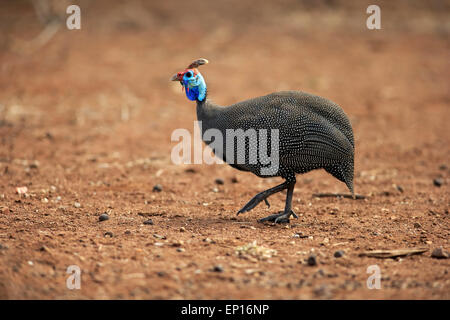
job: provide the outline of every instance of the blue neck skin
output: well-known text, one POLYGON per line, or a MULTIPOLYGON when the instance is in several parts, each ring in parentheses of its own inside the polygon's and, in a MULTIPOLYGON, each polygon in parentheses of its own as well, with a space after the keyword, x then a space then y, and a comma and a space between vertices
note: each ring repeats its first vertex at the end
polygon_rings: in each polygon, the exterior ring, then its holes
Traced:
POLYGON ((207 87, 206 89, 206 84, 203 77, 200 73, 197 73, 197 75, 191 75, 191 77, 187 77, 187 72, 183 77, 183 82, 187 98, 192 101, 203 101, 206 97, 207 87))

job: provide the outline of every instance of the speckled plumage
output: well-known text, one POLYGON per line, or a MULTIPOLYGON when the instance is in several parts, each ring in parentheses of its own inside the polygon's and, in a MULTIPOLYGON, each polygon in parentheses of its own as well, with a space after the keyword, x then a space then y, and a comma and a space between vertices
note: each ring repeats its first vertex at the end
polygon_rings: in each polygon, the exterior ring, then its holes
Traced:
MULTIPOLYGON (((223 146, 214 151, 216 155, 235 168, 244 171, 249 171, 260 177, 280 176, 285 179, 284 183, 259 193, 248 202, 238 213, 243 213, 251 210, 262 201, 269 205, 267 198, 272 195, 287 188, 286 204, 283 212, 269 216, 259 221, 288 222, 291 215, 297 217, 292 210, 292 202, 293 192, 296 181, 296 175, 322 168, 345 183, 354 196, 353 182, 354 172, 354 140, 352 128, 349 119, 341 108, 331 101, 318 96, 298 91, 283 91, 243 101, 227 107, 218 106, 207 99, 206 83, 196 68, 209 62, 205 59, 199 59, 191 63, 187 69, 174 75, 171 80, 178 80, 185 88, 187 97, 191 100, 197 100, 197 119, 202 122, 202 137, 208 129, 216 129, 222 133, 222 137, 226 137, 227 129, 247 131, 265 129, 269 132, 273 129, 278 129, 278 150, 279 162, 276 171, 266 174, 261 174, 261 169, 264 165, 257 154, 257 162, 250 162, 250 152, 258 153, 262 141, 257 137, 249 136, 244 148, 245 162, 237 162, 237 144, 232 145, 234 159, 227 159, 227 139, 223 138, 223 146), (257 151, 249 147, 252 142, 256 143, 257 151), (197 86, 199 90, 195 91, 189 91, 197 86)), ((271 150, 271 135, 268 133, 265 150, 271 150)), ((206 144, 212 145, 212 141, 205 140, 206 144)))
MULTIPOLYGON (((305 173, 312 170, 322 168, 346 184, 353 193, 354 140, 352 128, 346 115, 338 105, 321 97, 298 91, 286 91, 274 93, 248 100, 226 107, 221 107, 209 101, 197 102, 197 117, 202 123, 203 132, 211 128, 217 128, 225 135, 225 129, 279 129, 279 156, 280 166, 278 172, 269 176, 280 176, 289 181, 295 181, 295 173, 305 173)), ((250 171, 260 177, 260 164, 233 164, 236 168, 245 171, 250 171)), ((224 150, 226 150, 226 142, 224 138, 224 150)))

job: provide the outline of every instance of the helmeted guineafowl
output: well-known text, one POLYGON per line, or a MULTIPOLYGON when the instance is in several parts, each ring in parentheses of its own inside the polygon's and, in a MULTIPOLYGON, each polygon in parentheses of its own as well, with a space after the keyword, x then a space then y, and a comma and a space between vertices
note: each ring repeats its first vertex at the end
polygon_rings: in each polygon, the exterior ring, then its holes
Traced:
MULTIPOLYGON (((278 92, 237 103, 227 107, 221 107, 208 100, 206 83, 197 68, 209 62, 205 59, 197 59, 184 70, 174 75, 171 80, 180 82, 190 100, 197 102, 197 117, 202 123, 202 136, 209 129, 218 130, 224 138, 230 131, 239 132, 235 137, 244 141, 244 161, 236 161, 242 151, 234 144, 223 138, 223 146, 212 149, 216 155, 235 168, 245 171, 249 171, 261 177, 281 176, 286 182, 262 192, 253 197, 238 213, 243 213, 252 209, 262 201, 269 205, 266 198, 287 188, 286 204, 283 212, 259 220, 261 221, 288 222, 291 215, 298 217, 292 210, 292 198, 297 174, 305 173, 312 170, 322 168, 335 177, 346 184, 354 197, 353 183, 354 171, 354 141, 352 128, 349 120, 343 110, 336 103, 318 96, 298 91, 290 91, 278 92), (275 170, 262 173, 262 169, 267 166, 267 161, 261 158, 260 148, 278 153, 278 163, 275 170), (255 135, 248 134, 249 130, 276 131, 276 135, 270 136, 265 140, 256 141, 257 148, 251 148, 255 135), (278 142, 276 150, 269 148, 278 142), (229 155, 230 148, 235 152, 229 155)), ((206 144, 211 144, 212 140, 203 139, 206 144)))

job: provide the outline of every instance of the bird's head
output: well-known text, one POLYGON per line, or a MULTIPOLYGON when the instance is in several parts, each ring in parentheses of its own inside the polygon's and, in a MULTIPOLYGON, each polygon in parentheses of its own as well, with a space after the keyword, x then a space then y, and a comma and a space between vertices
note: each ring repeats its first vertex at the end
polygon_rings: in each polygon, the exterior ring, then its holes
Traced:
POLYGON ((207 91, 206 84, 203 77, 197 68, 201 65, 208 63, 208 60, 202 58, 194 61, 184 70, 175 74, 171 79, 173 81, 179 81, 186 93, 186 95, 190 100, 195 101, 195 100, 202 101, 206 98, 206 93, 207 91))

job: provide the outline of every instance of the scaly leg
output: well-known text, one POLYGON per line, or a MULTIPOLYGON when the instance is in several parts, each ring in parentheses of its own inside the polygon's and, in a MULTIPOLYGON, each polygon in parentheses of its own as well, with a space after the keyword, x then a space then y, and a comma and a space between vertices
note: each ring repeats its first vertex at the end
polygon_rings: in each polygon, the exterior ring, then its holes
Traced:
POLYGON ((284 211, 282 213, 271 215, 267 217, 260 219, 259 222, 272 221, 276 223, 289 223, 289 219, 291 215, 295 217, 295 218, 299 218, 298 217, 292 210, 292 205, 293 191, 295 186, 295 182, 290 182, 292 183, 288 183, 287 189, 286 203, 284 211))
MULTIPOLYGON (((265 201, 266 204, 270 207, 270 206, 267 200, 268 197, 289 187, 289 184, 286 180, 286 182, 264 191, 260 193, 255 196, 241 209, 237 212, 237 215, 251 210, 258 205, 261 201, 265 201)), ((295 186, 295 181, 294 184, 295 186)))

